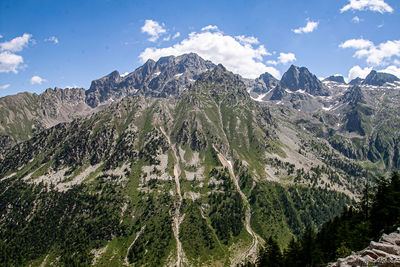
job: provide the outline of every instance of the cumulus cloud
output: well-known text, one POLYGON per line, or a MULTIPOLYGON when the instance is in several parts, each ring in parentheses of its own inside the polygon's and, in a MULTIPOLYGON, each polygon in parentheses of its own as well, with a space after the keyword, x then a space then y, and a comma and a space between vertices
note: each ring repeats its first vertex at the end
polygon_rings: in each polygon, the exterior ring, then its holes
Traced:
POLYGON ((306 26, 297 28, 298 29, 293 29, 292 31, 297 34, 310 33, 317 29, 319 22, 313 21, 311 21, 307 20, 307 22, 306 26))
POLYGON ((172 39, 176 39, 177 38, 181 35, 180 32, 178 32, 174 34, 172 38, 172 39))
POLYGON ((247 36, 247 37, 243 35, 239 35, 241 36, 235 36, 236 39, 243 44, 258 44, 259 42, 257 38, 253 36, 247 36))
POLYGON ((388 67, 384 69, 378 70, 378 72, 383 72, 392 74, 398 77, 399 79, 400 77, 400 67, 398 67, 394 65, 392 65, 388 66, 388 67))
POLYGON ((31 39, 32 35, 30 34, 24 33, 23 35, 15 38, 10 41, 8 41, 0 43, 0 50, 4 51, 17 52, 22 51, 24 47, 28 45, 28 44, 31 39))
MULTIPOLYGON (((0 85, 0 89, 5 89, 9 87, 10 85, 11 84, 6 84, 1 86, 0 85)), ((1 38, 1 37, 0 36, 0 38, 1 38)))
POLYGON ((11 52, 6 51, 0 53, 0 73, 5 72, 5 73, 12 72, 16 74, 17 74, 21 64, 23 63, 23 59, 22 56, 11 53, 11 52))
POLYGON ((359 39, 351 39, 344 42, 339 45, 340 48, 348 48, 359 49, 363 49, 368 48, 374 46, 373 42, 361 38, 359 39))
POLYGON ((54 36, 52 36, 50 37, 45 39, 46 42, 53 42, 54 44, 58 44, 59 42, 58 38, 54 36))
POLYGON ((43 84, 41 83, 48 81, 44 79, 39 76, 33 76, 30 81, 32 85, 33 84, 43 84))
POLYGON ((210 25, 206 26, 202 28, 201 27, 201 31, 219 31, 218 27, 215 25, 210 25))
POLYGON ((345 42, 339 45, 339 47, 344 48, 352 48, 356 50, 353 56, 357 58, 366 58, 366 62, 370 65, 377 66, 385 65, 389 64, 389 61, 394 57, 400 57, 400 40, 387 41, 378 45, 374 45, 371 41, 362 39, 352 39, 345 42))
POLYGON ((383 13, 387 12, 392 13, 394 9, 383 0, 349 0, 349 3, 340 9, 341 14, 342 13, 346 11, 353 10, 363 11, 367 10, 375 12, 383 13))
POLYGON ((283 64, 288 64, 286 63, 292 62, 296 60, 295 54, 293 53, 280 53, 279 57, 278 58, 279 62, 283 64))
POLYGON ((371 72, 372 68, 373 67, 369 67, 361 68, 360 66, 356 65, 357 66, 353 66, 349 71, 348 76, 346 80, 348 82, 349 82, 354 79, 358 77, 363 79, 371 72))
POLYGON ((190 33, 188 37, 172 46, 163 48, 146 48, 139 56, 142 62, 144 62, 149 59, 158 60, 160 57, 173 55, 176 56, 183 54, 192 52, 196 53, 203 58, 211 61, 217 64, 221 63, 230 70, 241 75, 246 78, 255 78, 267 71, 277 78, 281 77, 279 71, 272 67, 269 67, 262 63, 264 56, 271 55, 266 49, 264 45, 244 44, 239 41, 234 37, 226 35, 219 31, 207 31, 195 32, 190 33))
POLYGON ((31 40, 32 34, 24 33, 23 35, 15 38, 10 41, 0 42, 0 73, 5 72, 5 73, 12 72, 16 74, 18 73, 18 69, 20 69, 23 62, 23 57, 14 53, 19 52, 23 50, 23 48, 27 46, 31 40))
POLYGON ((269 60, 268 59, 267 64, 271 65, 286 64, 290 62, 292 62, 296 60, 295 54, 293 53, 282 53, 282 51, 279 55, 277 60, 269 60))
POLYGON ((166 29, 156 21, 150 20, 145 20, 145 24, 142 26, 141 31, 144 33, 146 33, 151 36, 148 40, 152 42, 156 42, 160 36, 166 33, 166 29))

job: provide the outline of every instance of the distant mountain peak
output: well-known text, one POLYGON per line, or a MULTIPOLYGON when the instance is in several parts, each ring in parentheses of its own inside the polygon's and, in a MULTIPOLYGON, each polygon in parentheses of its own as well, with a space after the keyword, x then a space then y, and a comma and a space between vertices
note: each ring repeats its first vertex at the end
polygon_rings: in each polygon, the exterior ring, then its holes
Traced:
POLYGON ((280 82, 281 86, 288 89, 292 91, 303 90, 308 93, 312 95, 325 96, 329 95, 328 88, 324 86, 320 80, 305 67, 299 67, 292 64, 289 69, 284 73, 280 82))
POLYGON ((324 81, 331 81, 336 82, 342 84, 346 84, 346 83, 343 76, 339 75, 333 75, 331 76, 330 76, 324 79, 324 81))
POLYGON ((394 75, 388 73, 378 72, 374 70, 372 70, 367 76, 363 82, 361 83, 367 85, 381 86, 385 84, 386 83, 392 83, 395 81, 400 81, 400 79, 394 75))

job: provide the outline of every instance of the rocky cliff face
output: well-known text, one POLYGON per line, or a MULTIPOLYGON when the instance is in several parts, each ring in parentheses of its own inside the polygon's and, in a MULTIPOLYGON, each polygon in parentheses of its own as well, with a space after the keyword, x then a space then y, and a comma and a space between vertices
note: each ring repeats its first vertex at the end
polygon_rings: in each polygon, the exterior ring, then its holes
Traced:
POLYGON ((292 65, 284 74, 280 82, 281 86, 288 89, 292 91, 302 90, 312 95, 321 96, 326 96, 330 94, 326 86, 324 86, 321 82, 316 76, 309 72, 308 68, 303 67, 299 67, 292 65))
POLYGON ((353 266, 400 266, 400 228, 398 228, 396 232, 391 233, 388 235, 384 233, 378 242, 371 241, 370 245, 362 251, 356 252, 349 256, 345 258, 340 258, 337 262, 329 264, 328 267, 353 266))

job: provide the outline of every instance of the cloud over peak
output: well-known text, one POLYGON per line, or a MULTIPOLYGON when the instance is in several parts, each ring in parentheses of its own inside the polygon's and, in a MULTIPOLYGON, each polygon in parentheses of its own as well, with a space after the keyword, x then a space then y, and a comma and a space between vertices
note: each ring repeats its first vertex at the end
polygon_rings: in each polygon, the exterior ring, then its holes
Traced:
POLYGON ((393 12, 393 8, 389 5, 383 0, 349 0, 349 3, 340 9, 341 14, 342 13, 346 11, 353 10, 363 11, 367 10, 375 12, 384 13, 386 12, 391 13, 393 12))
POLYGON ((142 26, 141 31, 144 33, 146 33, 151 36, 150 37, 148 40, 152 42, 156 42, 160 36, 166 33, 166 29, 156 21, 150 20, 145 20, 145 24, 142 26))
POLYGON ((268 67, 262 62, 264 56, 271 55, 263 45, 256 45, 255 40, 259 41, 254 37, 248 37, 240 36, 239 38, 224 34, 219 31, 214 30, 219 28, 215 26, 211 27, 207 26, 202 28, 202 32, 193 32, 180 42, 169 47, 161 48, 146 48, 138 57, 144 62, 149 59, 158 60, 160 57, 173 55, 176 56, 191 52, 196 53, 203 58, 211 61, 217 64, 222 64, 230 70, 241 75, 246 78, 255 78, 263 73, 268 72, 278 78, 280 77, 279 71, 272 67, 268 67))
POLYGON ((319 22, 307 20, 307 22, 306 26, 291 30, 295 33, 298 34, 310 33, 317 29, 319 22))

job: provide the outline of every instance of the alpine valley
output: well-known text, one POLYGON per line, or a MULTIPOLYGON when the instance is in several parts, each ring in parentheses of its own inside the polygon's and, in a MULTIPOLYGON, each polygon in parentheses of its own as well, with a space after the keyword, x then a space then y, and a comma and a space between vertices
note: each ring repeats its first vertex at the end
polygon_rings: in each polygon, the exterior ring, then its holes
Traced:
POLYGON ((26 92, 0 98, 0 266, 233 266, 256 263, 260 251, 271 237, 284 249, 293 237, 298 238, 306 227, 316 230, 342 212, 343 208, 359 201, 364 186, 376 177, 400 169, 400 80, 392 75, 373 71, 364 79, 357 79, 346 84, 342 76, 331 76, 321 81, 305 67, 291 66, 279 81, 267 72, 254 80, 244 78, 193 53, 160 58, 157 62, 150 60, 130 74, 122 76, 116 71, 93 82, 89 89, 48 89, 39 95, 26 92))

